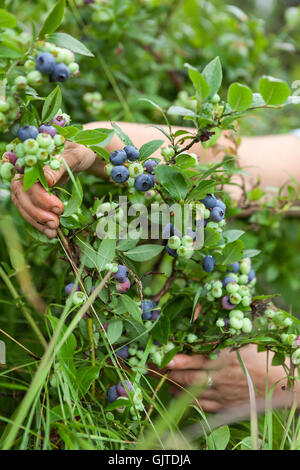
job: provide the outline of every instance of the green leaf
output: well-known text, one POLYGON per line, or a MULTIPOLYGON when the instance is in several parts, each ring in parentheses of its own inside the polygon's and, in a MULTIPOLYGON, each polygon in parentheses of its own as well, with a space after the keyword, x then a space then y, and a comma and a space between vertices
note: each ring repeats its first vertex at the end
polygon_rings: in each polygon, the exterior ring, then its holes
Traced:
POLYGON ((23 191, 25 191, 27 190, 36 183, 39 178, 39 173, 38 166, 36 165, 32 167, 27 167, 25 170, 24 176, 23 187, 23 191))
POLYGON ((123 321, 121 320, 114 320, 110 321, 108 326, 107 333, 109 341, 113 344, 121 337, 123 330, 123 321))
POLYGON ((176 165, 180 167, 181 168, 186 169, 191 167, 195 165, 195 159, 189 155, 185 154, 181 154, 176 157, 176 165))
POLYGON ((120 240, 117 245, 117 250, 122 251, 127 251, 135 247, 139 241, 139 239, 134 239, 128 238, 126 239, 120 239, 120 240))
POLYGON ((206 81, 210 87, 210 90, 209 97, 211 97, 218 92, 222 82, 222 68, 221 63, 219 57, 217 57, 211 61, 204 69, 202 73, 203 76, 206 81))
POLYGON ((160 146, 164 144, 164 141, 162 140, 154 140, 144 144, 140 149, 140 159, 143 160, 144 160, 153 154, 160 146))
POLYGON ((201 73, 196 69, 188 64, 184 64, 188 69, 189 76, 194 86, 196 92, 197 100, 202 101, 209 95, 210 91, 210 87, 209 85, 201 73))
POLYGON ((56 115, 58 111, 61 107, 62 101, 62 96, 61 91, 59 86, 57 86, 48 96, 45 101, 43 106, 42 113, 42 121, 44 122, 48 122, 56 115))
MULTIPOLYGON (((72 361, 73 359, 73 355, 77 345, 75 336, 72 332, 64 343, 60 349, 58 353, 58 357, 62 359, 72 361)), ((60 319, 51 315, 47 315, 51 325, 54 332, 60 319)), ((60 342, 67 330, 67 325, 63 325, 58 339, 58 343, 60 342)))
POLYGON ((206 441, 208 446, 209 450, 225 450, 229 442, 230 436, 230 431, 228 426, 223 426, 217 429, 216 429, 208 436, 206 441))
POLYGON ((41 30, 39 34, 39 39, 43 39, 45 35, 53 33, 60 25, 63 19, 65 6, 65 0, 59 0, 55 5, 47 17, 41 30))
POLYGON ((228 230, 224 232, 223 233, 224 238, 227 240, 227 243, 236 241, 238 239, 242 236, 245 232, 241 230, 228 230))
POLYGON ((114 258, 115 257, 116 241, 115 239, 105 238, 101 243, 98 249, 98 255, 97 268, 99 272, 103 270, 104 269, 106 264, 111 262, 114 258))
POLYGON ((75 53, 77 53, 81 55, 92 57, 94 57, 94 54, 83 44, 79 41, 73 37, 65 33, 52 33, 48 38, 48 40, 60 47, 63 47, 68 49, 75 53))
POLYGON ((179 200, 184 200, 188 192, 188 186, 186 181, 182 173, 177 169, 173 167, 165 165, 158 165, 154 170, 158 180, 161 184, 170 194, 174 199, 179 200))
POLYGON ((208 226, 205 230, 205 246, 210 247, 216 246, 219 241, 220 241, 221 237, 219 233, 215 230, 209 227, 208 226))
POLYGON ((188 198, 188 202, 194 200, 199 200, 204 197, 209 193, 214 192, 214 190, 216 182, 213 180, 204 180, 199 183, 198 186, 193 189, 190 194, 188 198))
POLYGON ((125 146, 129 145, 133 146, 133 144, 131 140, 127 134, 115 123, 112 123, 112 125, 116 133, 119 138, 125 145, 125 146))
POLYGON ((167 344, 167 343, 169 339, 170 331, 171 323, 170 325, 170 320, 167 315, 162 315, 155 326, 152 331, 153 338, 162 343, 163 344, 167 344))
POLYGON ((141 309, 137 303, 132 299, 128 296, 124 294, 123 293, 120 297, 120 301, 123 305, 126 310, 135 321, 139 323, 143 324, 141 313, 141 309))
POLYGON ((80 181, 77 177, 76 181, 77 185, 77 189, 79 189, 79 191, 78 192, 74 186, 73 186, 71 198, 65 204, 65 208, 62 217, 67 217, 75 213, 80 206, 82 202, 83 196, 82 188, 81 187, 80 181))
POLYGON ((172 106, 168 109, 167 113, 171 115, 186 116, 195 117, 197 116, 195 112, 189 109, 179 106, 172 106))
POLYGON ((17 20, 13 15, 9 13, 5 10, 4 9, 0 9, 0 28, 14 28, 17 24, 17 20))
POLYGON ((269 76, 265 76, 260 79, 259 84, 259 90, 267 106, 268 105, 278 105, 282 104, 286 101, 290 94, 290 90, 286 82, 282 80, 269 76))
POLYGON ((223 251, 223 257, 224 255, 223 263, 221 264, 229 265, 233 263, 234 262, 238 261, 242 258, 244 251, 244 244, 241 240, 237 240, 233 242, 226 245, 223 251))
POLYGON ((83 145, 90 146, 97 145, 104 142, 104 141, 112 135, 114 131, 113 131, 109 129, 102 129, 98 128, 100 129, 88 130, 84 130, 80 131, 71 139, 72 141, 83 145))
POLYGON ((96 366, 89 366, 80 368, 77 372, 77 376, 76 377, 77 381, 77 385, 83 396, 84 395, 88 392, 88 391, 93 381, 97 379, 99 375, 100 368, 100 364, 96 366))
POLYGON ((246 86, 239 83, 234 83, 229 87, 228 94, 228 102, 233 111, 243 111, 247 109, 251 106, 253 98, 253 94, 250 88, 246 86))
POLYGON ((244 255, 246 257, 247 257, 251 258, 256 256, 260 254, 261 252, 261 250, 251 249, 247 249, 249 250, 245 250, 244 255))
POLYGON ((144 244, 146 245, 140 245, 124 253, 125 256, 134 261, 140 262, 147 261, 155 257, 161 253, 164 249, 164 246, 160 245, 148 244, 144 244))
POLYGON ((284 364, 286 359, 286 358, 285 354, 277 352, 276 352, 273 357, 272 362, 272 366, 280 366, 284 364))

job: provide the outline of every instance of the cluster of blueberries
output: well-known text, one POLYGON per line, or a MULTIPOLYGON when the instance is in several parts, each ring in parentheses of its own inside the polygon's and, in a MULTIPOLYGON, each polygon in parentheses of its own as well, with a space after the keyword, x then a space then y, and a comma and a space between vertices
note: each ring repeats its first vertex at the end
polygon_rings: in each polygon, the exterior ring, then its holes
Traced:
POLYGON ((88 92, 83 95, 83 100, 86 105, 86 109, 88 113, 95 116, 99 115, 99 114, 103 108, 104 104, 102 96, 99 92, 88 92))
MULTIPOLYGON (((63 136, 57 133, 57 129, 52 124, 43 124, 38 128, 32 125, 26 125, 19 128, 17 132, 18 141, 15 140, 6 146, 6 151, 2 156, 0 172, 1 176, 4 180, 10 180, 13 176, 15 171, 22 174, 24 173, 26 167, 33 167, 39 161, 49 165, 51 169, 58 170, 61 166, 61 162, 59 158, 63 148, 65 140, 63 136)), ((50 123, 63 127, 70 122, 69 116, 64 114, 57 114, 50 123)))
POLYGON ((124 382, 120 382, 116 385, 111 386, 107 391, 107 398, 108 402, 112 403, 120 397, 128 397, 128 392, 131 392, 132 388, 132 385, 130 381, 126 380, 124 382))
POLYGON ((15 97, 11 95, 12 96, 1 97, 0 100, 0 126, 1 128, 6 127, 10 125, 10 123, 14 122, 20 115, 21 113, 18 105, 17 104, 15 97))
POLYGON ((145 192, 151 189, 155 184, 155 177, 153 173, 154 166, 157 166, 157 161, 150 159, 145 161, 143 165, 137 161, 140 156, 139 150, 131 145, 127 145, 122 149, 112 152, 110 156, 110 164, 106 165, 106 173, 117 183, 128 183, 129 187, 134 187, 137 191, 145 192), (127 166, 124 164, 128 161, 133 163, 131 163, 127 166), (146 173, 143 173, 145 169, 146 173))

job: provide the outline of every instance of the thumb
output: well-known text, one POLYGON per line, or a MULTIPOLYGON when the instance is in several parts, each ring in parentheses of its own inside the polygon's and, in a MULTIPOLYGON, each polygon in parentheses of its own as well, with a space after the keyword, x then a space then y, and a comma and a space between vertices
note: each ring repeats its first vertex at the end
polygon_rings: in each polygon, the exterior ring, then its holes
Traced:
POLYGON ((44 167, 44 171, 45 177, 47 181, 49 187, 53 187, 62 177, 64 174, 66 170, 64 165, 62 164, 59 170, 52 170, 48 165, 44 167))

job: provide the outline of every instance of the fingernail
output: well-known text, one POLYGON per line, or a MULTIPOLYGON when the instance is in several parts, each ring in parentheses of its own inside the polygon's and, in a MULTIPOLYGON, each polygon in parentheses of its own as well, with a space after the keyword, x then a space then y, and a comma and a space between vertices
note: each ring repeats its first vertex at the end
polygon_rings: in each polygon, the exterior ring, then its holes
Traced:
POLYGON ((57 225, 56 224, 54 221, 48 221, 47 224, 50 229, 55 229, 57 225))
POLYGON ((54 207, 52 210, 54 213, 58 215, 61 214, 62 211, 61 210, 59 207, 54 207))
POLYGON ((167 364, 166 368, 170 367, 174 367, 175 366, 175 362, 176 361, 172 360, 167 364))
POLYGON ((44 232, 45 235, 49 238, 53 238, 54 233, 55 233, 54 231, 49 229, 45 229, 44 232))

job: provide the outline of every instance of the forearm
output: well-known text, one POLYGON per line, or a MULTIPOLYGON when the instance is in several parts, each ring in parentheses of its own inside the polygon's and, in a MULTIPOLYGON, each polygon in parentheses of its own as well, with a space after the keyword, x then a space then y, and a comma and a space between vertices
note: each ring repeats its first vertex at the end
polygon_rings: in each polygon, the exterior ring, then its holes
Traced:
MULTIPOLYGON (((274 135, 259 137, 247 137, 243 138, 239 151, 240 164, 243 168, 247 167, 247 172, 251 175, 247 180, 247 186, 251 187, 251 183, 260 177, 262 187, 279 187, 293 176, 297 181, 300 180, 300 139, 294 135, 288 134, 282 135, 274 135)), ((123 123, 117 123, 131 139, 136 147, 140 147, 146 142, 155 139, 160 139, 164 141, 166 146, 169 143, 166 137, 157 129, 146 124, 123 123)), ((218 142, 220 144, 220 152, 217 153, 211 149, 205 150, 200 143, 195 144, 189 151, 197 154, 200 162, 220 162, 223 156, 222 147, 228 147, 230 143, 228 139, 223 135, 218 142)), ((90 169, 94 174, 103 176, 103 171, 104 165, 98 157, 90 169)), ((115 134, 106 149, 111 152, 122 147, 122 143, 116 134, 115 134)), ((110 122, 94 122, 85 125, 85 129, 94 129, 100 127, 111 128, 110 122)), ((153 156, 161 158, 159 149, 153 156)), ((175 132, 179 127, 173 126, 175 132)), ((160 126, 166 129, 167 131, 167 126, 160 126)))

